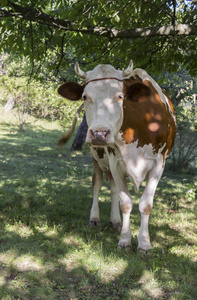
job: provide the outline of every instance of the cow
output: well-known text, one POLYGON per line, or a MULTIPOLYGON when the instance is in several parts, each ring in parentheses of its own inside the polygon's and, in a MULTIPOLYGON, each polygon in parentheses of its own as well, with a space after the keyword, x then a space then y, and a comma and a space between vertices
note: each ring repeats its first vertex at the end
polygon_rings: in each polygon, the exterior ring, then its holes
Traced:
MULTIPOLYGON (((121 231, 117 249, 126 248, 131 248, 130 214, 133 206, 133 201, 128 189, 126 178, 129 177, 130 181, 134 184, 135 192, 137 192, 142 182, 146 179, 146 185, 139 202, 139 209, 141 216, 141 223, 138 238, 138 250, 142 252, 146 252, 152 248, 150 241, 148 225, 149 221, 149 216, 153 206, 153 199, 155 191, 163 172, 166 159, 172 149, 175 137, 176 125, 175 114, 171 100, 150 75, 144 70, 139 68, 133 69, 133 62, 131 60, 127 69, 123 70, 117 70, 113 66, 106 64, 102 64, 98 65, 92 70, 85 72, 81 70, 77 62, 75 66, 75 73, 85 81, 82 85, 74 82, 66 82, 58 88, 58 93, 62 96, 72 101, 77 101, 81 99, 84 101, 77 114, 81 111, 84 105, 88 127, 86 141, 89 145, 93 159, 94 172, 93 173, 93 201, 90 216, 89 224, 92 226, 99 226, 100 220, 98 198, 102 183, 102 174, 105 173, 107 179, 110 178, 111 198, 111 208, 110 221, 115 229, 119 229, 121 231), (122 212, 122 222, 120 217, 119 205, 122 212)), ((67 142, 74 130, 77 117, 76 115, 72 128, 62 136, 60 143, 67 142)))

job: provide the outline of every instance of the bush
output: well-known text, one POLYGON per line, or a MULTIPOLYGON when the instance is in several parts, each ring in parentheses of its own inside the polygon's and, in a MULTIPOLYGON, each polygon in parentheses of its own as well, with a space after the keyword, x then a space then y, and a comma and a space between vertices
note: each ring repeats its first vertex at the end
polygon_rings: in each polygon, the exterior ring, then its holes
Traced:
POLYGON ((52 121, 56 120, 60 120, 61 124, 65 126, 66 123, 71 123, 77 108, 81 104, 77 103, 73 103, 59 96, 57 92, 57 88, 61 83, 54 81, 40 81, 25 75, 27 72, 27 67, 28 61, 24 59, 20 61, 10 61, 9 65, 9 55, 2 55, 0 62, 0 83, 1 87, 0 92, 0 105, 6 105, 5 111, 8 110, 15 106, 20 129, 24 129, 25 119, 26 114, 30 114, 40 118, 46 118, 52 121))
POLYGON ((170 161, 171 169, 176 170, 184 170, 190 167, 196 168, 197 150, 197 117, 196 94, 197 92, 195 84, 195 78, 193 78, 184 71, 182 70, 177 74, 165 74, 165 77, 160 79, 160 84, 166 91, 171 98, 175 109, 177 126, 175 144, 173 148, 172 152, 169 157, 170 161))

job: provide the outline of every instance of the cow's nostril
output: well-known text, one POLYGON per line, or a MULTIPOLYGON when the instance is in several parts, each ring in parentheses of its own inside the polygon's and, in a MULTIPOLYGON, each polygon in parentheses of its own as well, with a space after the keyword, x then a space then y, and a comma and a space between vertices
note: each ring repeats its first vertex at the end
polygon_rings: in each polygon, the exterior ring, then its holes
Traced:
POLYGON ((105 137, 108 137, 106 136, 110 134, 110 130, 106 130, 108 131, 105 131, 105 137))

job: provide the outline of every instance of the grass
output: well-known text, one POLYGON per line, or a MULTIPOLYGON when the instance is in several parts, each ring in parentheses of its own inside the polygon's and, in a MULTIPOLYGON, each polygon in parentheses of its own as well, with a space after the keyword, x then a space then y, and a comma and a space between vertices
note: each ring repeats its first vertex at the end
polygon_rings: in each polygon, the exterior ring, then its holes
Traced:
POLYGON ((154 206, 150 219, 150 234, 154 250, 147 255, 137 254, 137 235, 139 230, 140 216, 138 209, 138 200, 142 192, 143 186, 138 194, 134 194, 132 184, 130 188, 134 201, 134 206, 131 217, 132 241, 133 248, 130 252, 122 251, 117 254, 116 249, 119 236, 114 232, 109 223, 110 203, 110 196, 108 183, 104 182, 100 196, 101 226, 97 229, 89 228, 88 223, 92 199, 91 180, 92 173, 91 158, 88 152, 69 153, 69 145, 63 150, 57 148, 56 143, 61 134, 62 130, 56 122, 51 123, 43 120, 39 120, 29 117, 25 126, 25 131, 19 131, 13 113, 5 114, 1 108, 0 113, 0 136, 1 140, 0 149, 0 299, 6 300, 13 299, 120 299, 196 299, 197 291, 197 233, 196 216, 197 212, 195 195, 196 179, 192 174, 176 174, 166 170, 156 191, 154 206))

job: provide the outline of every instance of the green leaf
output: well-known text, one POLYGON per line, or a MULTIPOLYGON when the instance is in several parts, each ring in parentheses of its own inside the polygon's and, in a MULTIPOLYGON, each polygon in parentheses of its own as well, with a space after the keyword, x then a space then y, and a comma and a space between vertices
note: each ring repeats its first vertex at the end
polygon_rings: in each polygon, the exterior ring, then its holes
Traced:
POLYGON ((117 23, 121 22, 120 21, 120 18, 118 14, 114 17, 114 18, 117 23))

